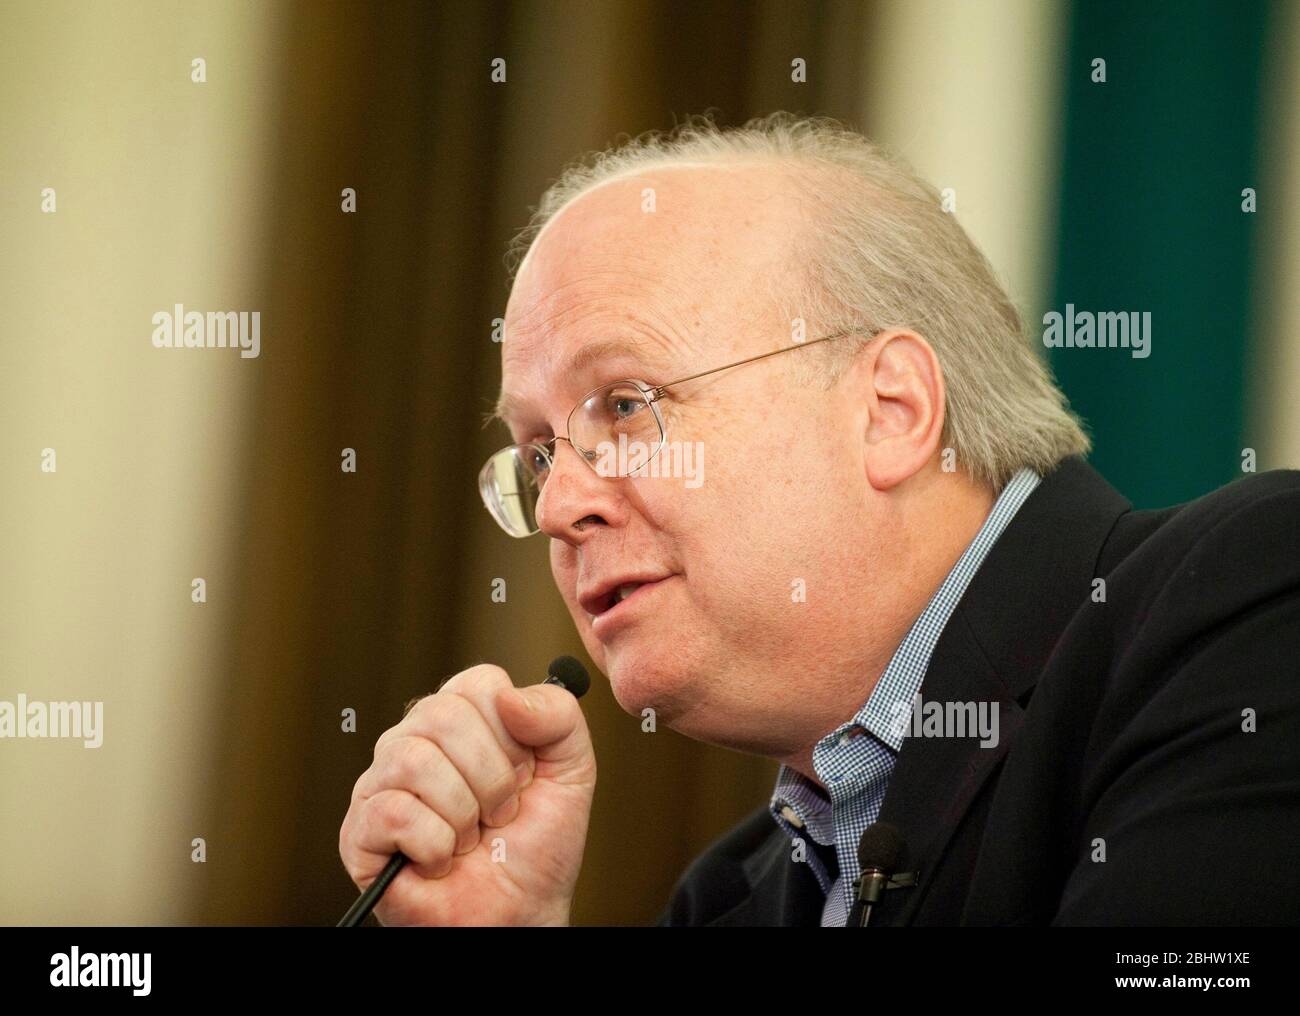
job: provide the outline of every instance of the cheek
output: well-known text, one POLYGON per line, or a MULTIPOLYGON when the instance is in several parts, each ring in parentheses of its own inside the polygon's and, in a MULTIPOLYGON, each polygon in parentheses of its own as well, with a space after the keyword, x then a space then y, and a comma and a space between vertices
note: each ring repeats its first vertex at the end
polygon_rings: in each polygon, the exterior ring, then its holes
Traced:
POLYGON ((756 475, 750 467, 756 463, 742 462, 734 473, 719 466, 699 489, 678 491, 677 528, 680 562, 689 577, 692 595, 704 612, 733 620, 757 608, 776 581, 773 575, 785 568, 784 559, 788 549, 775 535, 788 527, 774 521, 768 506, 770 477, 761 472, 756 475))
POLYGON ((844 509, 853 487, 840 472, 831 449, 810 447, 794 437, 774 437, 772 441, 734 448, 726 462, 716 463, 699 490, 683 492, 681 524, 686 546, 684 563, 702 597, 732 617, 747 616, 752 621, 787 611, 795 581, 822 583, 831 560, 844 550, 843 539, 852 529, 844 524, 844 509))
POLYGON ((576 610, 576 573, 577 563, 574 549, 562 541, 551 539, 550 560, 553 579, 564 600, 571 610, 576 610))

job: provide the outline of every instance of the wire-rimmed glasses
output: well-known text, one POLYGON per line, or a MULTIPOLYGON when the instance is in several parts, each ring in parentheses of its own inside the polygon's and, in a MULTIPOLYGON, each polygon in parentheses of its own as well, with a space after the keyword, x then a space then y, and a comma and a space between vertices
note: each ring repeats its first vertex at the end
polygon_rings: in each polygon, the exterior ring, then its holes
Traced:
POLYGON ((656 386, 632 379, 615 381, 591 390, 571 411, 566 424, 567 436, 558 435, 547 441, 510 445, 491 455, 478 476, 480 494, 490 514, 510 536, 521 538, 538 533, 536 506, 553 462, 558 440, 566 441, 599 476, 618 477, 633 475, 658 455, 666 440, 666 429, 659 402, 669 388, 704 376, 764 358, 844 336, 864 333, 854 328, 757 355, 656 386))

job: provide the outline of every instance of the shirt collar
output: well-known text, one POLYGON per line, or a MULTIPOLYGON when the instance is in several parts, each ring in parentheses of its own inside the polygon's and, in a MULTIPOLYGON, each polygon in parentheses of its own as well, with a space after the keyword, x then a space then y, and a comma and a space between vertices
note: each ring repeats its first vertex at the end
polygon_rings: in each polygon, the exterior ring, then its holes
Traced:
MULTIPOLYGON (((907 713, 922 684, 931 656, 946 625, 971 580, 997 540, 1042 478, 1035 471, 1023 467, 1007 482, 982 525, 901 642, 863 706, 852 717, 819 740, 813 750, 813 767, 824 784, 831 785, 819 761, 828 758, 837 740, 858 726, 896 754, 902 747, 904 728, 898 717, 907 713)), ((780 766, 769 808, 778 825, 785 821, 797 827, 806 824, 815 835, 827 821, 833 807, 813 781, 787 765, 780 766), (792 804, 799 821, 794 821, 782 810, 792 804)))

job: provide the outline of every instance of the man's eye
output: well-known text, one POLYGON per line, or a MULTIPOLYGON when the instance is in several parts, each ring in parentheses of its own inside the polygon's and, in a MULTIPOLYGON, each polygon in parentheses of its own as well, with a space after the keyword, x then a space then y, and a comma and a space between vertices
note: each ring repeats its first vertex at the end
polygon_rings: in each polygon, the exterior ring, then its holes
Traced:
POLYGON ((539 475, 549 469, 549 464, 545 455, 538 446, 542 444, 541 439, 534 439, 522 442, 517 445, 517 451, 518 461, 521 467, 534 475, 539 475))
POLYGON ((607 405, 610 415, 616 420, 625 420, 646 407, 645 401, 639 392, 629 391, 625 389, 611 392, 607 399, 607 405))

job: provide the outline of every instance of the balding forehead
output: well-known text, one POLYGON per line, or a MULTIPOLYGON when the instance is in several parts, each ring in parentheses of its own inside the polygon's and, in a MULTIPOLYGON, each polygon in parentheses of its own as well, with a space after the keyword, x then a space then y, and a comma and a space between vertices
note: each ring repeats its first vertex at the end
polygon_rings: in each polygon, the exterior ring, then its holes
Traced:
MULTIPOLYGON (((567 225, 612 207, 623 207, 635 215, 686 212, 704 213, 697 217, 709 219, 708 213, 730 204, 752 222, 776 217, 769 213, 787 211, 797 200, 797 189, 790 186, 790 174, 796 168, 778 159, 766 158, 729 158, 712 161, 687 161, 636 166, 614 174, 575 194, 551 215, 531 242, 518 271, 522 272, 546 236, 562 222, 567 225), (654 212, 646 212, 643 203, 647 188, 655 193, 654 212), (660 201, 659 189, 665 189, 666 197, 660 201)), ((735 227, 736 221, 713 217, 720 228, 735 227)))
MULTIPOLYGON (((768 178, 774 167, 749 164, 701 163, 646 168, 609 179, 568 201, 537 235, 517 273, 508 306, 503 362, 515 385, 543 364, 552 384, 569 377, 616 345, 636 346, 631 336, 639 331, 677 347, 672 358, 696 368, 695 354, 746 335, 759 344, 771 342, 774 329, 787 330, 784 303, 777 313, 791 268, 793 216, 779 184, 768 178), (642 187, 656 188, 655 211, 645 212, 640 202, 642 187), (563 366, 546 361, 573 348, 572 361, 563 366), (689 354, 698 327, 705 340, 689 354), (775 229, 767 228, 782 217, 788 220, 775 229), (596 348, 599 339, 614 340, 596 348)), ((504 389, 493 414, 509 423, 529 415, 522 388, 504 389)), ((648 364, 655 349, 636 349, 648 364)))
POLYGON ((735 188, 737 175, 747 177, 752 187, 767 181, 770 186, 779 186, 789 168, 773 161, 744 161, 729 159, 716 161, 685 161, 632 167, 605 178, 574 195, 552 214, 539 233, 537 239, 568 210, 584 199, 598 195, 615 185, 620 185, 639 194, 646 187, 653 188, 676 177, 690 181, 707 181, 711 175, 718 187, 735 188))
POLYGON ((714 295, 729 299, 770 279, 775 268, 785 275, 796 252, 804 221, 790 187, 779 184, 780 166, 750 163, 698 163, 654 167, 612 178, 572 198, 544 226, 531 244, 514 280, 506 315, 512 325, 532 326, 539 319, 546 319, 572 295, 576 303, 585 297, 584 275, 619 288, 619 273, 626 272, 629 291, 640 285, 660 299, 666 294, 685 296, 693 303, 714 295), (652 208, 642 200, 647 186, 656 192, 652 208))

